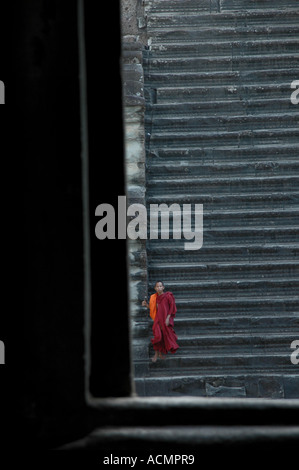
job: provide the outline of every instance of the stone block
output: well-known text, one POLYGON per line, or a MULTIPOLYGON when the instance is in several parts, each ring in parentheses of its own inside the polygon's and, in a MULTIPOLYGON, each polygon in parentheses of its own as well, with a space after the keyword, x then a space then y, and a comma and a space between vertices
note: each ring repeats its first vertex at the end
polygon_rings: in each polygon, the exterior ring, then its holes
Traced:
POLYGON ((149 368, 148 367, 148 362, 142 361, 138 362, 136 361, 134 366, 135 370, 135 377, 143 377, 147 375, 148 375, 149 368))
POLYGON ((258 397, 258 382, 256 377, 248 377, 245 380, 246 397, 258 397))
POLYGON ((206 383, 206 395, 208 396, 212 396, 233 397, 246 397, 246 392, 245 387, 235 387, 221 386, 215 387, 208 383, 206 383))
POLYGON ((144 205, 145 192, 145 188, 142 186, 136 186, 131 185, 129 189, 128 199, 128 203, 129 205, 136 204, 142 204, 144 205))
POLYGON ((142 359, 146 361, 148 360, 149 356, 148 345, 148 341, 145 339, 142 344, 142 342, 140 341, 136 342, 134 340, 132 351, 133 349, 133 354, 134 358, 139 359, 139 360, 142 359))
POLYGON ((163 378, 162 379, 158 378, 159 379, 154 379, 146 381, 145 384, 145 395, 148 396, 168 396, 169 394, 169 385, 168 381, 163 378))
POLYGON ((139 379, 135 379, 135 392, 137 395, 138 396, 145 396, 145 382, 143 378, 137 378, 139 379))
POLYGON ((173 379, 171 381, 171 388, 169 394, 173 396, 181 395, 186 396, 205 396, 206 394, 204 382, 202 379, 198 378, 191 377, 185 377, 187 378, 173 379))
POLYGON ((281 377, 268 377, 270 378, 264 377, 266 378, 260 378, 258 381, 258 395, 259 397, 268 398, 284 398, 284 389, 281 377))

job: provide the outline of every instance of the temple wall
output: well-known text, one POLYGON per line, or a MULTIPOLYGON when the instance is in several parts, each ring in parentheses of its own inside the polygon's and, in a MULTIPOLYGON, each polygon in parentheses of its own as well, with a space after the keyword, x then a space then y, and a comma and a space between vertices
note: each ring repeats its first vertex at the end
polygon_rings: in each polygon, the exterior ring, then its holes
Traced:
MULTIPOLYGON (((122 71, 123 93, 123 112, 126 182, 127 206, 136 203, 145 205, 145 147, 144 120, 145 104, 143 82, 142 50, 146 42, 146 20, 143 9, 143 2, 136 0, 121 1, 122 33, 122 71)), ((132 357, 146 358, 148 354, 148 312, 140 305, 147 293, 147 267, 146 240, 132 240, 128 238, 127 247, 129 286, 129 306, 131 329, 132 357)))

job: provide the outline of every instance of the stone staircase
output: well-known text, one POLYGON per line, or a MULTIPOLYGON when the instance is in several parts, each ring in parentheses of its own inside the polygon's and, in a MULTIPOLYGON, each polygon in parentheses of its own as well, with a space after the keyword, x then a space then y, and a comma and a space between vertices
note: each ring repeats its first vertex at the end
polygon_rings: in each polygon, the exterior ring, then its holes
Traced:
MULTIPOLYGON (((147 360, 135 358, 136 391, 140 396, 157 395, 231 396, 283 398, 299 398, 299 366, 291 363, 291 342, 299 337, 299 125, 298 106, 291 104, 291 83, 299 78, 299 5, 297 0, 152 0, 144 4, 147 14, 148 46, 144 53, 144 78, 146 105, 147 204, 158 203, 203 204, 204 235, 202 249, 195 251, 184 250, 182 240, 148 240, 147 250, 148 260, 149 295, 156 280, 162 280, 175 297, 178 311, 174 322, 180 348, 176 354, 154 364, 147 360)), ((151 322, 147 335, 151 336, 151 322)))

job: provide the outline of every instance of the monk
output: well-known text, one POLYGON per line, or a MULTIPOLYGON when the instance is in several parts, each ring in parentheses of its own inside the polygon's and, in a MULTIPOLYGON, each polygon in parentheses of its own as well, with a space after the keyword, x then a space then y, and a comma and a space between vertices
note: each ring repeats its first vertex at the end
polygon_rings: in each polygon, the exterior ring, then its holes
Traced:
POLYGON ((175 353, 179 347, 177 343, 177 337, 174 330, 174 318, 177 311, 173 294, 170 292, 164 292, 165 287, 162 281, 156 281, 155 288, 156 294, 151 295, 149 303, 144 300, 141 305, 147 307, 150 311, 150 315, 154 322, 153 329, 154 338, 151 339, 155 353, 154 357, 152 358, 152 362, 156 362, 158 358, 165 359, 163 355, 169 353, 167 352, 175 353))

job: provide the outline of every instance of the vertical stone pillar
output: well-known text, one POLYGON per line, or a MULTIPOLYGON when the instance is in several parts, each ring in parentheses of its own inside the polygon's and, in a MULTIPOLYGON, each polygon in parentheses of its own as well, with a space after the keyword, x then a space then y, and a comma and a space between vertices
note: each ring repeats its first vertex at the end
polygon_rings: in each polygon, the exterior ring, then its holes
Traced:
MULTIPOLYGON (((145 179, 145 143, 144 120, 145 108, 142 53, 145 42, 145 25, 146 21, 143 15, 142 4, 140 0, 121 1, 122 19, 122 68, 123 102, 124 140, 125 153, 126 187, 127 205, 138 203, 146 206, 145 199, 146 194, 145 179)), ((146 240, 127 240, 128 251, 129 305, 129 310, 131 326, 131 348, 136 377, 146 374, 149 341, 148 336, 148 310, 141 306, 141 302, 147 294, 147 269, 146 240)))

